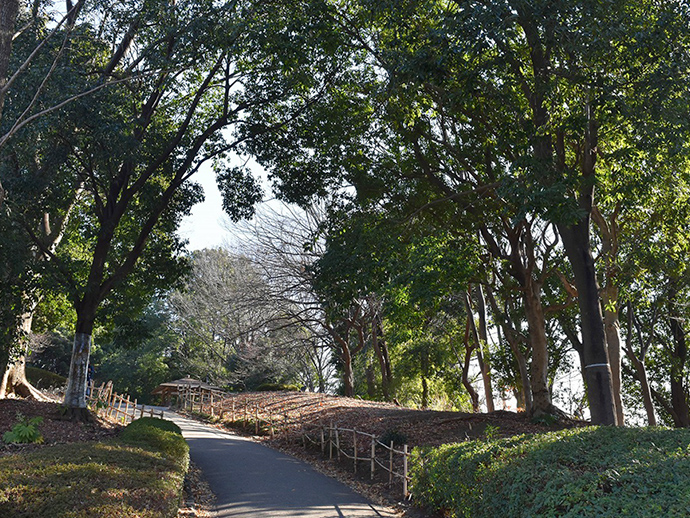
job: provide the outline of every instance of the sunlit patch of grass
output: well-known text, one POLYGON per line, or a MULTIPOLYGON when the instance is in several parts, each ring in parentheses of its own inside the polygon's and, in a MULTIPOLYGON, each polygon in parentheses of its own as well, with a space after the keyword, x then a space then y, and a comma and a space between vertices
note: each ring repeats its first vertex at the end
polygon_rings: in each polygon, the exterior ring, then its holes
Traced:
POLYGON ((96 517, 124 517, 159 518, 176 516, 186 463, 147 444, 127 444, 114 440, 106 442, 86 442, 48 447, 26 454, 9 455, 0 459, 0 514, 3 518, 18 517, 63 517, 67 518, 96 517))

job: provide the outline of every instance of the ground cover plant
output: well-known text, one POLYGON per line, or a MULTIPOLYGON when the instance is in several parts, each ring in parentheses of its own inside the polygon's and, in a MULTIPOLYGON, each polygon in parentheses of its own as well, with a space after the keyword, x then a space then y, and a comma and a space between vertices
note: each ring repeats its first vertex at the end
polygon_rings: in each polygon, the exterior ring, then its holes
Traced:
POLYGON ((637 428, 590 427, 571 429, 535 435, 521 435, 503 439, 470 441, 417 450, 413 459, 413 493, 418 501, 451 517, 471 517, 475 518, 503 516, 520 517, 675 517, 688 516, 690 509, 690 431, 653 428, 637 428))
POLYGON ((142 518, 161 518, 177 516, 184 476, 188 466, 188 448, 178 429, 171 423, 157 419, 144 418, 126 427, 118 438, 97 442, 83 442, 51 446, 17 455, 7 455, 0 458, 0 517, 67 517, 74 518, 91 516, 106 517, 136 516, 142 518))

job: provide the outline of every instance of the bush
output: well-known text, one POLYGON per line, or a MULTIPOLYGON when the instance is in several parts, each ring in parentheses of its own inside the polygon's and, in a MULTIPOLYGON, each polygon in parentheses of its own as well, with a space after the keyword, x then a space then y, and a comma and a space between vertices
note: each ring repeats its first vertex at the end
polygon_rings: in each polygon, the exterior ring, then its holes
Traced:
POLYGON ((501 516, 520 517, 676 517, 687 516, 690 505, 690 430, 598 428, 591 427, 487 441, 470 441, 422 451, 414 450, 412 462, 412 491, 421 503, 445 512, 447 516, 476 518, 501 516))
POLYGON ((15 424, 11 430, 4 433, 3 436, 3 441, 6 443, 43 443, 43 438, 37 427, 43 422, 43 418, 39 416, 31 419, 27 419, 22 414, 17 414, 18 423, 15 424))
POLYGON ((32 385, 40 389, 46 389, 64 387, 67 382, 67 378, 49 371, 35 367, 26 366, 25 371, 27 379, 32 385))
POLYGON ((294 384, 271 383, 263 383, 256 387, 256 391, 301 391, 300 387, 294 384))
POLYGON ((171 421, 155 418, 145 417, 134 421, 124 428, 120 435, 121 441, 128 444, 148 446, 160 451, 177 463, 186 471, 189 461, 189 449, 187 444, 181 434, 181 430, 176 424, 171 421))

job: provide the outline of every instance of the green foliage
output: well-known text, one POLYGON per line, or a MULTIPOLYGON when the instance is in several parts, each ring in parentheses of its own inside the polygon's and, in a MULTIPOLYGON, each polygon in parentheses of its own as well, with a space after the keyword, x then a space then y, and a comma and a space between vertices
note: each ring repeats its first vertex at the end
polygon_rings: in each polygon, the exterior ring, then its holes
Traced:
POLYGON ((23 415, 18 413, 17 416, 18 423, 13 426, 12 430, 8 431, 3 434, 3 441, 6 443, 43 443, 43 437, 37 427, 43 422, 43 417, 35 417, 31 419, 26 419, 23 415))
POLYGON ((186 442, 182 436, 180 428, 171 421, 156 418, 144 417, 134 421, 122 430, 120 437, 121 441, 128 444, 143 445, 154 448, 164 453, 181 466, 185 472, 189 462, 189 448, 186 442))
POLYGON ((263 383, 257 386, 255 390, 258 391, 300 391, 301 389, 298 385, 294 384, 274 383, 266 382, 268 383, 263 383))
POLYGON ((685 517, 690 504, 690 448, 690 430, 642 429, 625 429, 610 427, 572 429, 538 435, 525 435, 491 441, 472 441, 413 452, 413 491, 421 503, 445 512, 450 517, 489 518, 499 516, 524 517, 614 517, 625 516, 651 518, 659 516, 685 517))
POLYGON ((36 367, 26 366, 25 370, 27 379, 32 385, 40 389, 56 388, 65 386, 67 382, 67 378, 58 374, 42 369, 36 367))
POLYGON ((405 434, 395 429, 389 429, 380 436, 378 440, 382 443, 389 446, 392 441, 394 445, 401 446, 408 443, 408 439, 405 434))

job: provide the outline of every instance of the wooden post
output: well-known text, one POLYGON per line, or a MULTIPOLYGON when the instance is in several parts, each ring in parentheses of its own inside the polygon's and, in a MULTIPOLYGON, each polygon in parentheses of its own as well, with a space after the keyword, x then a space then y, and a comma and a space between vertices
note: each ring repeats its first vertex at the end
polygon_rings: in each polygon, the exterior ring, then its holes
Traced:
POLYGON ((233 396, 232 400, 231 411, 231 422, 233 422, 234 424, 235 418, 235 400, 233 396))
POLYGON ((153 418, 154 416, 154 410, 152 406, 150 409, 150 417, 153 418))
POLYGON ((403 463, 403 495, 406 499, 408 495, 408 479, 407 481, 408 475, 408 446, 406 443, 403 448, 403 456, 404 454, 403 463))
POLYGON ((337 460, 340 461, 340 450, 339 435, 339 431, 337 425, 335 427, 335 432, 336 450, 337 460))
POLYGON ((210 413, 213 418, 215 416, 214 405, 214 396, 213 392, 211 392, 210 397, 210 413))
POLYGON ((332 449, 333 443, 332 439, 333 433, 333 423, 331 422, 329 426, 329 459, 332 459, 332 449))
POLYGON ((325 444, 324 429, 322 425, 320 428, 320 431, 321 447, 322 455, 326 454, 325 453, 325 444))
POLYGON ((373 480, 375 475, 375 446, 376 438, 372 436, 371 441, 371 480, 373 480))
POLYGON ((355 428, 353 431, 353 447, 354 471, 355 475, 357 472, 357 432, 355 428))
POLYGON ((273 420, 273 416, 271 412, 269 410, 269 420, 270 436, 273 441, 274 438, 274 433, 273 420))
POLYGON ((393 486, 392 485, 393 475, 393 454, 394 442, 390 440, 389 464, 389 487, 393 486))
POLYGON ((286 443, 289 439, 289 420, 287 412, 283 413, 284 433, 284 437, 286 441, 286 443))
POLYGON ((146 406, 142 404, 140 415, 140 417, 141 419, 144 415, 145 407, 146 406))
POLYGON ((258 407, 258 403, 255 407, 255 435, 258 435, 259 430, 259 426, 258 407))

